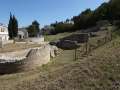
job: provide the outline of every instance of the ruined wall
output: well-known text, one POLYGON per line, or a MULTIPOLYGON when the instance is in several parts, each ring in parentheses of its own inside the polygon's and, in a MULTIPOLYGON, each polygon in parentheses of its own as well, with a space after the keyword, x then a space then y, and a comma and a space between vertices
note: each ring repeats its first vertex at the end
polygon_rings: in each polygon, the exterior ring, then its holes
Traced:
POLYGON ((51 51, 51 47, 50 45, 46 45, 38 48, 33 48, 27 53, 26 57, 20 58, 22 57, 18 58, 15 58, 14 56, 13 60, 8 60, 10 59, 6 60, 0 60, 0 74, 10 73, 14 73, 22 71, 34 69, 35 67, 40 66, 44 64, 47 64, 50 60, 51 51))
POLYGON ((26 57, 27 57, 27 59, 28 63, 27 61, 28 66, 27 67, 31 66, 35 67, 33 66, 40 66, 49 62, 50 60, 50 52, 51 50, 50 45, 45 45, 45 46, 38 48, 31 49, 31 50, 26 57))

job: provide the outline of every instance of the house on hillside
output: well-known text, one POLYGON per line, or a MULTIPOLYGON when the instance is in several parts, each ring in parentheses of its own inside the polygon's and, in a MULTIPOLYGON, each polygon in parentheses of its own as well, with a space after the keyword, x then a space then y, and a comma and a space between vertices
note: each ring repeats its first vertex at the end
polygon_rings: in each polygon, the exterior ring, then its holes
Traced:
POLYGON ((5 41, 9 40, 8 28, 4 25, 0 23, 0 40, 5 41))
POLYGON ((18 31, 18 40, 22 41, 20 40, 26 40, 28 42, 39 43, 44 42, 44 38, 40 30, 36 37, 29 37, 29 36, 28 32, 26 28, 19 28, 18 31))
POLYGON ((28 33, 26 28, 19 28, 18 31, 18 39, 27 39, 28 37, 28 33))

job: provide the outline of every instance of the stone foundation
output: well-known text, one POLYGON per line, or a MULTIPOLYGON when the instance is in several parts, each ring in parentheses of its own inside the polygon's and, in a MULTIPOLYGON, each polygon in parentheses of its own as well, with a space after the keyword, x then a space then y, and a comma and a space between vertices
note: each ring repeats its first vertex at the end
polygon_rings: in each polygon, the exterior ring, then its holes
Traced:
POLYGON ((51 53, 51 51, 53 56, 55 50, 52 49, 50 45, 46 45, 38 48, 33 48, 27 51, 29 52, 24 56, 26 57, 22 56, 24 57, 14 57, 8 58, 8 57, 6 58, 1 56, 0 59, 0 74, 13 73, 19 72, 27 70, 30 70, 36 68, 38 66, 42 66, 40 65, 46 64, 50 61, 51 53))

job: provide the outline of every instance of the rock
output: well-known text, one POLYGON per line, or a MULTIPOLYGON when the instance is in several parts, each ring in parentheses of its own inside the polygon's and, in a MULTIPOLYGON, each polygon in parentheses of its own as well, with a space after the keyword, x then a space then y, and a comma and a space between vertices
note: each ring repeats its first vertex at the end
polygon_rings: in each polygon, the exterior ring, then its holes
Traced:
POLYGON ((55 46, 51 46, 50 55, 53 59, 58 53, 58 48, 55 46))

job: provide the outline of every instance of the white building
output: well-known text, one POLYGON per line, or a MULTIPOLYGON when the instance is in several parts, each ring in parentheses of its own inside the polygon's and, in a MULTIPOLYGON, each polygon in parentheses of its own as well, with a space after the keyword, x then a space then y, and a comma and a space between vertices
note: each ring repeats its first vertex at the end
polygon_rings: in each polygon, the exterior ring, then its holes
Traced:
POLYGON ((28 33, 26 28, 19 28, 18 31, 18 38, 21 39, 27 39, 28 37, 28 33))
POLYGON ((0 40, 5 41, 9 40, 8 29, 5 25, 1 24, 0 25, 0 40))

